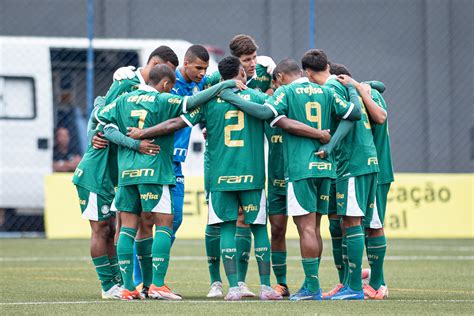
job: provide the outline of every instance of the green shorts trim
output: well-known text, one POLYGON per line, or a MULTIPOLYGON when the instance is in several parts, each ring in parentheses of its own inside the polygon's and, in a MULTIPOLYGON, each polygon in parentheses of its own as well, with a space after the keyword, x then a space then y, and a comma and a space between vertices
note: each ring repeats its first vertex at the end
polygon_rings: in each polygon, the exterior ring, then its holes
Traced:
POLYGON ((377 186, 377 173, 373 173, 347 178, 336 183, 337 214, 342 216, 359 217, 365 217, 366 222, 372 219, 373 212, 375 205, 375 197, 377 186))
POLYGON ((278 194, 269 189, 268 194, 268 210, 269 216, 276 215, 287 215, 287 198, 286 194, 278 194))
POLYGON ((96 193, 90 191, 80 186, 75 185, 78 193, 79 200, 82 216, 82 218, 93 221, 108 221, 111 217, 115 217, 115 213, 111 212, 112 198, 108 198, 96 193))
POLYGON ((386 212, 387 200, 388 194, 390 189, 391 183, 381 184, 377 185, 375 205, 371 221, 364 226, 374 229, 379 229, 384 227, 384 221, 386 212))
POLYGON ((331 178, 309 178, 287 183, 287 189, 288 187, 287 194, 288 216, 300 216, 315 212, 322 214, 327 214, 329 205, 329 195, 331 182, 331 178))
POLYGON ((244 222, 247 224, 257 224, 266 225, 267 221, 267 210, 265 192, 262 188, 257 190, 235 191, 220 191, 210 192, 209 197, 209 204, 208 225, 237 220, 239 208, 241 206, 244 217, 244 222))
POLYGON ((128 185, 119 187, 114 201, 115 207, 119 212, 128 212, 140 215, 141 212, 149 212, 167 214, 173 214, 173 201, 171 191, 169 185, 147 184, 140 184, 136 185, 128 185))

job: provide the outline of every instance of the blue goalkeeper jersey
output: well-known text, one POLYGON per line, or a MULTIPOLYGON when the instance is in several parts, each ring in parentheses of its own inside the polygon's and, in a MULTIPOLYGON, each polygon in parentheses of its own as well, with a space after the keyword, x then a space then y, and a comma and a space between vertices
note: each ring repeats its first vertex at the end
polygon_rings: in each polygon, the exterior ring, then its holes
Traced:
MULTIPOLYGON (((206 75, 200 83, 191 82, 187 82, 183 77, 178 67, 176 70, 176 81, 171 93, 176 95, 183 96, 191 96, 195 94, 204 89, 205 84, 207 76, 206 75)), ((181 163, 185 161, 187 154, 190 139, 191 129, 190 127, 186 127, 176 132, 174 136, 174 151, 173 162, 181 163)), ((181 174, 176 174, 176 176, 181 176, 181 174)))

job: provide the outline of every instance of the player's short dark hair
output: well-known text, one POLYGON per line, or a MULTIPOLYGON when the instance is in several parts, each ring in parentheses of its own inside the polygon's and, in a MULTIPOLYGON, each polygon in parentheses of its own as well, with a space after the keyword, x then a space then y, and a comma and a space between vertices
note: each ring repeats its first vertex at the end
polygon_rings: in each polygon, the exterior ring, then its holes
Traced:
POLYGON ((330 66, 330 73, 334 75, 348 75, 349 77, 353 77, 352 76, 349 70, 345 65, 336 63, 331 63, 330 66))
POLYGON ((239 74, 240 69, 242 66, 239 59, 237 57, 233 56, 228 56, 224 58, 218 63, 218 69, 222 79, 227 80, 231 79, 235 77, 239 74))
POLYGON ((205 62, 208 62, 210 58, 207 50, 204 46, 200 45, 193 45, 188 48, 188 49, 185 54, 185 58, 188 62, 192 62, 197 58, 205 62))
POLYGON ((149 56, 147 63, 148 64, 153 57, 158 57, 166 63, 166 62, 170 62, 172 64, 177 67, 179 65, 179 61, 177 56, 176 54, 170 47, 162 45, 155 49, 149 56))
POLYGON ((326 70, 327 65, 331 63, 329 62, 326 54, 323 50, 319 49, 311 49, 304 54, 302 58, 302 67, 304 70, 309 69, 316 72, 322 71, 326 70))
POLYGON ((243 55, 247 55, 252 54, 257 51, 258 47, 255 41, 251 36, 243 34, 239 34, 239 35, 234 36, 229 44, 230 54, 236 57, 240 57, 243 55))
POLYGON ((281 73, 284 74, 300 74, 301 70, 297 62, 294 60, 290 58, 286 58, 279 62, 274 70, 273 75, 276 76, 281 73))
POLYGON ((150 85, 155 85, 165 78, 171 79, 169 80, 174 83, 176 80, 175 73, 168 65, 164 64, 158 64, 151 69, 149 75, 149 81, 150 85))

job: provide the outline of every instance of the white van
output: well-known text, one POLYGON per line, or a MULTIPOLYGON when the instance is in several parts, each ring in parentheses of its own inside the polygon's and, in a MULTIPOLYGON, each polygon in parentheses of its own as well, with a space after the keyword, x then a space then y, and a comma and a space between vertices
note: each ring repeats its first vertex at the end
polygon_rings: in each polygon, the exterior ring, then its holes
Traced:
MULTIPOLYGON (((0 208, 13 208, 44 209, 43 177, 52 173, 54 129, 57 118, 59 100, 62 89, 67 89, 78 103, 75 107, 87 115, 86 98, 86 53, 89 40, 82 38, 0 37, 0 208)), ((95 55, 94 95, 104 95, 112 81, 112 73, 117 67, 134 64, 145 65, 149 55, 157 46, 164 45, 171 47, 182 61, 186 50, 192 44, 183 40, 94 39, 93 43, 95 55)), ((191 164, 186 166, 184 172, 189 175, 202 174, 202 152, 204 147, 200 130, 193 130, 189 153, 191 164)), ((209 72, 218 69, 215 60, 211 57, 209 72)), ((83 127, 77 133, 85 133, 84 124, 79 124, 83 127)))

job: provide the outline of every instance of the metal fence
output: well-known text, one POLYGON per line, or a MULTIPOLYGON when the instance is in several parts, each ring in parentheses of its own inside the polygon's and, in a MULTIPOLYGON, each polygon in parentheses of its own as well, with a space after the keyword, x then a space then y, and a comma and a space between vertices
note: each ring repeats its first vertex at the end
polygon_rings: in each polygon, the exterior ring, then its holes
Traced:
MULTIPOLYGON (((285 57, 299 59, 306 50, 313 47, 325 49, 332 61, 346 64, 358 80, 375 79, 383 81, 388 86, 384 96, 390 107, 389 116, 395 169, 399 172, 471 172, 474 168, 474 133, 471 91, 474 86, 474 0, 241 0, 237 1, 205 0, 94 0, 94 38, 115 39, 117 44, 123 39, 180 39, 205 45, 228 53, 228 42, 236 33, 252 34, 259 46, 259 54, 272 56, 277 61, 285 57)), ((50 130, 46 136, 34 138, 32 145, 37 150, 50 150, 44 161, 22 159, 20 169, 34 168, 43 163, 50 164, 39 171, 44 174, 52 172, 53 158, 59 161, 83 154, 86 147, 85 129, 89 113, 87 93, 87 0, 0 0, 0 34, 4 43, 17 42, 16 53, 4 52, 0 56, 0 117, 2 145, 0 156, 3 172, 7 167, 7 160, 15 162, 24 148, 15 149, 21 143, 11 124, 26 124, 22 118, 41 118, 43 113, 53 124, 36 127, 50 130), (82 44, 52 45, 46 55, 38 53, 37 46, 27 45, 18 36, 58 38, 83 38, 82 44), (29 105, 18 107, 5 106, 20 103, 17 95, 9 93, 13 88, 22 90, 34 104, 31 111, 29 105), (16 75, 8 69, 9 57, 26 59, 16 75), (45 81, 50 94, 43 103, 39 101, 45 81), (34 84, 26 80, 28 69, 35 71, 34 84)), ((94 48, 94 95, 104 95, 111 83, 113 71, 122 65, 139 65, 142 61, 138 47, 120 48, 111 42, 110 47, 94 48)), ((0 200, 0 231, 43 230, 41 203, 20 206, 4 202, 9 199, 4 193, 0 200)), ((22 190, 30 186, 21 179, 17 187, 7 187, 0 182, 1 191, 22 190)), ((42 195, 42 186, 35 184, 27 194, 42 195)))

